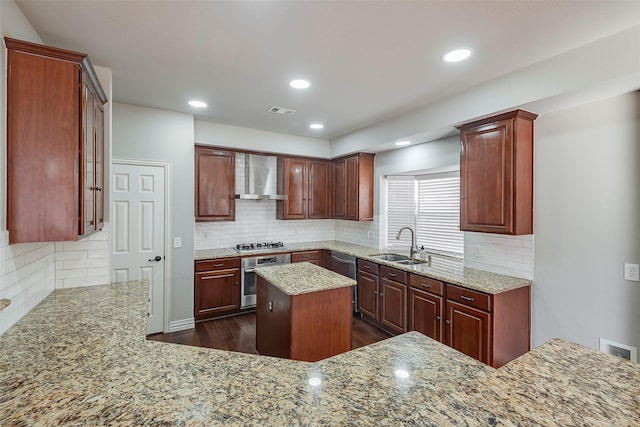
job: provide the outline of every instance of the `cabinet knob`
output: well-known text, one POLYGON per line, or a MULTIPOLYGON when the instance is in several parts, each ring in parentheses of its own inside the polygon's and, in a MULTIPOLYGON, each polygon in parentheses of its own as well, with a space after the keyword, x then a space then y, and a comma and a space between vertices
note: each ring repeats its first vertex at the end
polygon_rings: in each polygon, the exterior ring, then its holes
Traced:
POLYGON ((436 318, 436 320, 440 321, 441 319, 441 317, 437 315, 436 318))
POLYGON ((239 282, 235 282, 235 286, 238 286, 239 284, 239 282))
POLYGON ((460 198, 462 200, 464 200, 465 196, 464 198, 464 195, 461 195, 460 198))
POLYGON ((382 298, 383 294, 381 291, 379 294, 382 298))
POLYGON ((445 320, 446 325, 447 324, 450 324, 451 323, 450 320, 445 320))
POLYGON ((103 190, 99 187, 96 187, 95 190, 100 192, 103 190))

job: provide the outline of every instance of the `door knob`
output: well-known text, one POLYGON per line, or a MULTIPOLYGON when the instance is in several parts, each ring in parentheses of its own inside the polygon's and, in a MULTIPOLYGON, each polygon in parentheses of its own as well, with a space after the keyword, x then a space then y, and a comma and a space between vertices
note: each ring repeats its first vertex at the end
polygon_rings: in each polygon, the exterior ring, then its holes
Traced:
POLYGON ((162 260, 162 257, 158 255, 158 256, 155 257, 155 258, 147 260, 150 262, 158 262, 162 260))

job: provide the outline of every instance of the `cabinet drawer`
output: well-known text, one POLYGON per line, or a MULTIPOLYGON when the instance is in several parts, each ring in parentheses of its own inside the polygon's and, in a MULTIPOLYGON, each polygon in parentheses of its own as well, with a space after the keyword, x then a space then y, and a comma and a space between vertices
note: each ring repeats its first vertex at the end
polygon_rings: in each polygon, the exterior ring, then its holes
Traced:
POLYGON ((446 295, 447 299, 458 302, 462 304, 480 309, 486 311, 491 311, 491 295, 461 287, 453 285, 447 284, 446 291, 446 295))
POLYGON ((409 285, 413 287, 435 294, 443 296, 444 290, 443 282, 433 279, 426 277, 413 274, 410 274, 409 278, 410 280, 409 285))
POLYGON ((360 259, 358 261, 358 269, 376 275, 378 275, 379 264, 360 259))
POLYGON ((408 280, 407 279, 408 273, 403 271, 397 270, 396 269, 384 266, 380 266, 380 277, 395 281, 400 283, 407 284, 408 280))
POLYGON ((318 250, 310 251, 295 252, 291 254, 291 263, 302 262, 319 261, 320 254, 318 250))
POLYGON ((236 268, 240 268, 240 258, 234 257, 236 258, 224 258, 214 259, 200 260, 195 262, 195 272, 199 272, 216 270, 225 269, 236 268))

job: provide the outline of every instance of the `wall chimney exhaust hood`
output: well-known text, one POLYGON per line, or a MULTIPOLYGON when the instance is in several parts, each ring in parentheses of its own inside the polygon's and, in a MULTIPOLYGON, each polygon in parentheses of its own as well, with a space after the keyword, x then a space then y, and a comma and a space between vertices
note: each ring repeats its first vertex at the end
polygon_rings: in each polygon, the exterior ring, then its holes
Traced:
POLYGON ((277 172, 277 157, 245 153, 238 153, 236 156, 236 199, 255 200, 288 200, 287 195, 278 195, 276 190, 277 172))

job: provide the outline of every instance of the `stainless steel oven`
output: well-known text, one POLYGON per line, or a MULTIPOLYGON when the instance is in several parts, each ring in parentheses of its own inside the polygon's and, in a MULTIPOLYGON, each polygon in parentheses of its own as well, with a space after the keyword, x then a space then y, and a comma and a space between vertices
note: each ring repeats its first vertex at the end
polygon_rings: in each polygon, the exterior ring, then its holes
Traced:
POLYGON ((291 261, 291 254, 273 254, 269 255, 242 258, 241 263, 241 308, 248 308, 256 306, 256 275, 254 269, 257 267, 272 266, 276 265, 289 264, 291 261))

